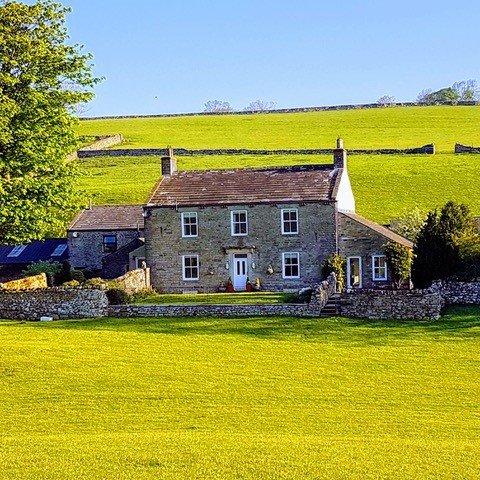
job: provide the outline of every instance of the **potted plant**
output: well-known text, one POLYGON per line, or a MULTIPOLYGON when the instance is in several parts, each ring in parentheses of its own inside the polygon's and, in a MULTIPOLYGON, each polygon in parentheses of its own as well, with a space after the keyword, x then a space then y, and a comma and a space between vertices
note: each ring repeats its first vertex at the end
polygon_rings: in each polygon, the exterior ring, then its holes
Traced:
POLYGON ((252 292, 253 288, 253 287, 248 277, 247 276, 246 285, 246 291, 248 292, 252 292))
POLYGON ((227 288, 226 284, 222 280, 222 283, 221 281, 218 287, 218 292, 226 292, 227 288))
POLYGON ((253 289, 256 291, 260 291, 261 289, 261 283, 260 278, 257 277, 253 286, 253 289))
POLYGON ((226 288, 226 291, 230 293, 234 291, 234 286, 231 277, 229 277, 226 288))

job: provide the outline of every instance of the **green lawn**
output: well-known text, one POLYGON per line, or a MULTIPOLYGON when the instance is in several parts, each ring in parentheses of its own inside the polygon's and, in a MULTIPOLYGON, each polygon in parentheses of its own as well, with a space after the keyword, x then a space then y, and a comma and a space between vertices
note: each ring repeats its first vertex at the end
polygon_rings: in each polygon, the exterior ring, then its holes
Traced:
POLYGON ((138 298, 134 303, 145 304, 195 304, 199 303, 218 304, 262 304, 283 303, 293 295, 280 292, 221 293, 207 294, 159 294, 154 292, 138 298))
MULTIPOLYGON (((480 197, 478 179, 480 175, 480 155, 438 154, 434 156, 380 156, 349 156, 349 168, 359 213, 373 220, 386 223, 404 212, 418 206, 426 211, 441 205, 452 199, 468 204, 474 213, 480 216, 480 197)), ((80 163, 85 172, 80 186, 87 191, 96 204, 132 203, 139 204, 146 202, 149 193, 160 175, 160 163, 158 157, 109 157, 83 160, 80 163)), ((311 163, 332 163, 332 156, 200 156, 198 157, 178 157, 178 168, 187 170, 194 169, 226 168, 271 165, 281 165, 311 163)))
POLYGON ((0 323, 1 346, 0 361, 0 461, 2 478, 15 479, 277 479, 477 479, 480 471, 480 380, 479 376, 480 308, 454 309, 439 322, 366 322, 344 319, 309 320, 292 318, 212 319, 197 318, 73 321, 47 324, 10 322, 0 323))
POLYGON ((346 148, 412 147, 434 142, 439 151, 451 153, 456 142, 480 145, 480 106, 464 107, 438 106, 434 107, 412 107, 300 113, 257 115, 198 116, 188 117, 117 119, 82 121, 78 132, 83 135, 101 135, 122 133, 127 141, 123 146, 140 148, 172 146, 190 148, 323 148, 332 147, 338 136, 344 136, 346 148))

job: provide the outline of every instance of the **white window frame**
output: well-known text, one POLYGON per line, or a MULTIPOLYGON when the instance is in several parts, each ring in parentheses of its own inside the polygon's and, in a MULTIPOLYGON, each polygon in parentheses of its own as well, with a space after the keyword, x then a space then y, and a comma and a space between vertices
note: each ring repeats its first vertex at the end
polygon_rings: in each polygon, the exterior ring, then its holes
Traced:
MULTIPOLYGON (((199 255, 191 254, 187 255, 182 255, 182 277, 183 281, 198 281, 200 277, 200 266, 199 255), (197 277, 193 278, 186 278, 185 273, 185 267, 186 269, 185 262, 186 258, 196 258, 197 260, 197 277)), ((189 267, 187 268, 191 268, 193 267, 189 267)))
POLYGON ((388 280, 388 267, 385 255, 372 255, 372 280, 375 281, 384 281, 388 280), (382 277, 377 277, 376 274, 376 269, 380 270, 384 269, 380 267, 376 267, 375 263, 377 259, 381 259, 379 258, 383 258, 385 262, 384 271, 384 276, 382 277))
POLYGON ((298 252, 286 252, 282 253, 282 278, 285 279, 299 279, 300 277, 300 253, 298 252), (286 268, 286 264, 285 260, 287 255, 293 255, 297 257, 298 263, 298 276, 286 276, 285 272, 286 268))
POLYGON ((234 236, 247 236, 249 228, 248 227, 248 211, 246 210, 232 210, 231 213, 231 235, 234 236), (234 215, 236 214, 240 214, 242 213, 246 214, 245 215, 245 216, 246 233, 235 233, 235 228, 234 215))
MULTIPOLYGON (((283 208, 285 209, 281 209, 281 227, 282 235, 298 235, 299 233, 299 213, 298 208, 283 208), (296 231, 294 232, 286 232, 285 229, 285 224, 284 213, 286 213, 287 212, 295 212, 296 214, 296 231)), ((291 222, 291 220, 288 221, 291 222)))
MULTIPOLYGON (((199 228, 198 221, 198 213, 196 212, 182 212, 181 215, 181 228, 182 238, 193 238, 198 237, 199 228), (190 216, 195 216, 195 222, 197 234, 193 235, 186 235, 185 232, 186 223, 185 225, 185 219, 187 215, 190 216)), ((190 224, 188 225, 192 225, 194 224, 190 224)))

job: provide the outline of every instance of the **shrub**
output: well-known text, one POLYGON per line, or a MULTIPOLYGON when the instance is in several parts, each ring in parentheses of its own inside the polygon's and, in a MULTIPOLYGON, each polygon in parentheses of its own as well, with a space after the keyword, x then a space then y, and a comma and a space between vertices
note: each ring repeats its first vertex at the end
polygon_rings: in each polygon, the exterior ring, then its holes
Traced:
POLYGON ((50 261, 41 261, 30 264, 23 273, 27 276, 33 276, 38 275, 42 273, 55 275, 59 273, 62 267, 62 266, 59 262, 55 262, 48 260, 50 261))
POLYGON ((74 270, 73 268, 70 273, 73 281, 74 279, 80 283, 84 283, 85 281, 85 276, 83 272, 79 270, 74 270))
POLYGON ((76 288, 80 286, 81 285, 79 281, 75 280, 71 280, 69 281, 65 282, 61 285, 64 287, 69 288, 76 288))
POLYGON ((151 288, 147 288, 149 289, 143 289, 129 296, 129 302, 132 303, 140 303, 145 300, 148 299, 153 296, 156 295, 156 291, 151 288))
POLYGON ((413 253, 411 249, 405 246, 395 242, 388 242, 385 246, 386 258, 388 266, 391 272, 392 278, 397 289, 401 286, 401 285, 409 280, 411 275, 411 269, 413 257, 413 253))
POLYGON ((94 288, 103 289, 107 288, 107 282, 101 278, 99 277, 94 277, 96 278, 92 278, 85 281, 84 285, 90 287, 94 288))
POLYGON ((116 288, 112 288, 108 290, 107 290, 106 294, 109 302, 109 304, 116 305, 123 305, 129 303, 129 295, 123 290, 116 288))
POLYGON ((325 281, 331 272, 335 273, 337 280, 337 286, 336 288, 338 292, 342 292, 344 290, 346 281, 346 259, 337 254, 331 254, 327 259, 324 264, 322 268, 322 275, 325 281))
POLYGON ((56 280, 58 284, 63 284, 72 280, 73 280, 73 278, 71 272, 72 270, 69 262, 67 261, 63 261, 60 270, 56 276, 56 280))

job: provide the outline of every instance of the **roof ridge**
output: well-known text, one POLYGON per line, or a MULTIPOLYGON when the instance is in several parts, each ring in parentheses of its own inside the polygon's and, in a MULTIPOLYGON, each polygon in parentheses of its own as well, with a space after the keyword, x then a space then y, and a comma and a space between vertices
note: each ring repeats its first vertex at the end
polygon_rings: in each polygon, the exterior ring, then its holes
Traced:
POLYGON ((190 173, 207 173, 227 172, 250 171, 260 171, 283 170, 292 171, 305 169, 306 170, 334 170, 335 168, 333 163, 331 164, 303 164, 285 165, 250 167, 227 168, 223 169, 206 169, 184 170, 178 170, 172 174, 174 176, 179 174, 190 173))

